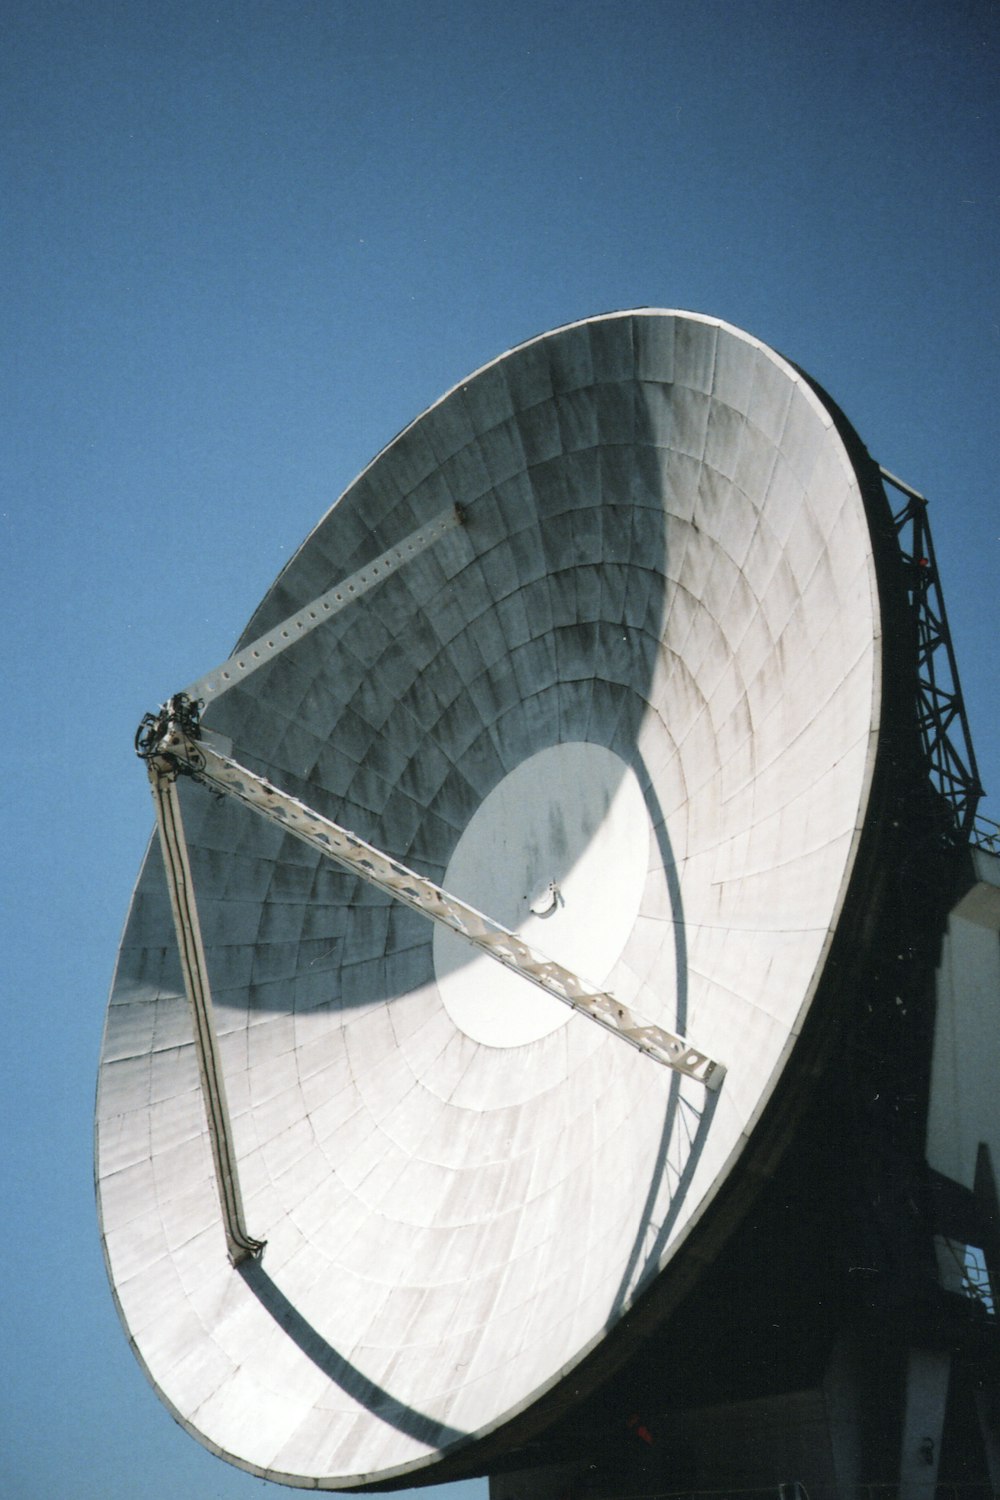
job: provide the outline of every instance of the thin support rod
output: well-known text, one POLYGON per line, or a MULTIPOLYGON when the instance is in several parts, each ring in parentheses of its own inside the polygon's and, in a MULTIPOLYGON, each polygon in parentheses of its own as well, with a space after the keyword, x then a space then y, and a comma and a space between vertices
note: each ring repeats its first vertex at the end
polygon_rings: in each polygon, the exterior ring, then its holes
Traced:
POLYGON ((186 993, 191 1007, 194 1039, 228 1254, 233 1266, 260 1254, 264 1243, 249 1235, 245 1224, 222 1067, 214 1021, 207 969, 176 783, 176 769, 150 759, 147 763, 186 993))
POLYGON ((523 941, 520 937, 352 833, 211 747, 203 738, 193 743, 174 724, 159 745, 162 753, 176 759, 181 769, 214 791, 229 795, 397 900, 455 932, 490 957, 611 1032, 651 1058, 716 1090, 721 1084, 726 1069, 684 1039, 640 1018, 608 992, 599 990, 523 941))

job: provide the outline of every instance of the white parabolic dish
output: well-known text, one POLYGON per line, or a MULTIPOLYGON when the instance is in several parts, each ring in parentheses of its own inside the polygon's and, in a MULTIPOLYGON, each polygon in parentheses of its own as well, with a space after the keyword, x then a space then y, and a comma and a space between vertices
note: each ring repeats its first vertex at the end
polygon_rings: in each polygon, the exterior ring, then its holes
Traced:
POLYGON ((859 481, 829 412, 803 376, 758 341, 709 317, 645 311, 594 318, 529 342, 476 373, 405 430, 348 489, 279 577, 244 634, 250 641, 457 501, 465 518, 370 593, 217 699, 205 715, 244 763, 440 884, 511 923, 529 924, 537 947, 551 927, 555 957, 729 1068, 719 1095, 673 1073, 533 989, 504 1005, 479 959, 434 936, 431 925, 237 806, 185 784, 185 820, 212 984, 248 1230, 267 1242, 262 1261, 235 1270, 227 1258, 194 1049, 158 848, 145 859, 123 939, 105 1030, 97 1106, 97 1181, 105 1253, 122 1320, 149 1378, 177 1418, 210 1449, 257 1474, 290 1484, 331 1489, 435 1475, 435 1462, 520 1413, 592 1351, 669 1262, 738 1160, 795 1046, 840 912, 868 802, 879 720, 881 643, 872 548, 859 481))

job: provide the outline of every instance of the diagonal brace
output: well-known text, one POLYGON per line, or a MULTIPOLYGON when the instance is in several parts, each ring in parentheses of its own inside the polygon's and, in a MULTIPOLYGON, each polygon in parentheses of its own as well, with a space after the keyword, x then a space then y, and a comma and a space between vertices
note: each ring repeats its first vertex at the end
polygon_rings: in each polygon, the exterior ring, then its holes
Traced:
POLYGON ((233 1266, 261 1254, 264 1244, 246 1230, 220 1055, 212 1008, 207 969, 181 815, 176 766, 156 756, 147 762, 185 987, 192 1013, 195 1045, 228 1253, 233 1266))

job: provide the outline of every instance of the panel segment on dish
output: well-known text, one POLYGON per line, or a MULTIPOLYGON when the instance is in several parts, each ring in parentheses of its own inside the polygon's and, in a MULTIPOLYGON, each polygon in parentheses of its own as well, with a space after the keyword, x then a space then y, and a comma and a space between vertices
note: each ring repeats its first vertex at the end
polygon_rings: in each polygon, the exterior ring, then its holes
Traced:
POLYGON ((99 1077, 97 1178, 106 1255, 122 1318, 149 1378, 178 1419, 208 1447, 260 1476, 319 1489, 437 1478, 442 1461, 523 1411, 598 1345, 669 1262, 732 1172, 789 1058, 818 981, 852 867, 871 782, 880 706, 880 623, 872 551, 859 482, 829 413, 803 377, 761 343, 718 321, 686 313, 640 312, 593 318, 520 346, 457 387, 399 436, 345 493, 278 578, 243 636, 251 643, 458 503, 463 515, 370 590, 210 702, 204 718, 248 767, 483 911, 729 1067, 720 1093, 669 1072, 240 807, 186 783, 181 791, 248 1229, 267 1244, 263 1258, 234 1270, 227 1253, 162 863, 154 846, 138 880, 111 999, 99 1077))

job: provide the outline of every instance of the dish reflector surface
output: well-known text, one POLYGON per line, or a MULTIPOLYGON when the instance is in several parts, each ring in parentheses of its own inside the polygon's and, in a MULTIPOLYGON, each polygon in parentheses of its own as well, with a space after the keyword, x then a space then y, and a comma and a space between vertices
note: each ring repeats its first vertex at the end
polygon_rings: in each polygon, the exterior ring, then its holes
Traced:
POLYGON ((205 717, 241 761, 425 875, 522 929, 553 956, 729 1067, 719 1095, 662 1068, 536 990, 512 998, 509 1018, 488 962, 238 807, 185 784, 184 809, 249 1231, 268 1242, 262 1261, 233 1269, 227 1257, 160 852, 150 848, 132 902, 109 1007, 97 1097, 97 1182, 105 1252, 122 1319, 149 1378, 178 1419, 208 1447, 257 1474, 295 1485, 330 1488, 433 1475, 435 1462, 521 1412, 606 1336, 669 1260, 731 1171, 795 1046, 842 903, 867 805, 879 716, 880 627, 872 552, 859 482, 829 413, 805 380, 766 346, 721 322, 689 314, 639 311, 577 323, 515 349, 457 387, 401 434, 348 489, 279 577, 244 633, 252 641, 455 502, 465 518, 345 610, 214 700, 205 717))

